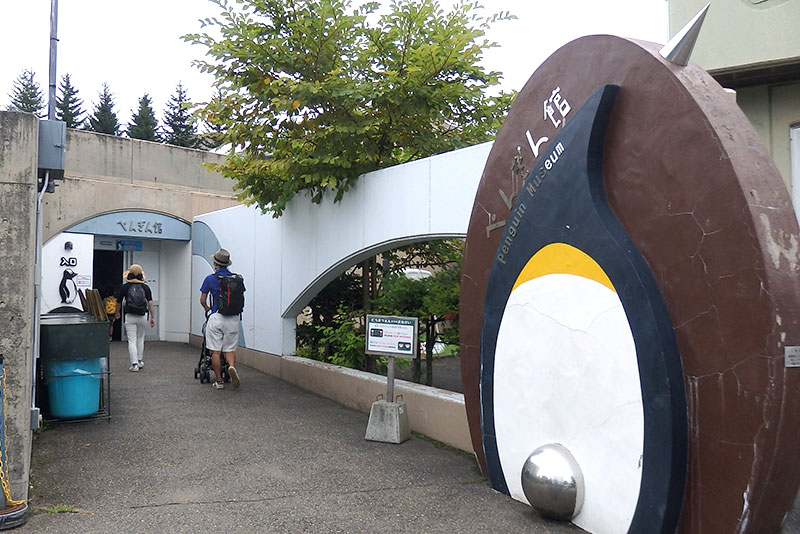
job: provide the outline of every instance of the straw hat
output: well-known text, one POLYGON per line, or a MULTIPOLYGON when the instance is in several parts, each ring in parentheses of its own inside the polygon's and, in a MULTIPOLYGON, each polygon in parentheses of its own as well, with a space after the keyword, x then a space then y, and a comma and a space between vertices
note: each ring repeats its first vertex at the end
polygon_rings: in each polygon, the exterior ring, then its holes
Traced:
POLYGON ((123 274, 123 279, 128 282, 133 283, 143 283, 147 280, 144 272, 140 265, 136 264, 132 264, 123 274))

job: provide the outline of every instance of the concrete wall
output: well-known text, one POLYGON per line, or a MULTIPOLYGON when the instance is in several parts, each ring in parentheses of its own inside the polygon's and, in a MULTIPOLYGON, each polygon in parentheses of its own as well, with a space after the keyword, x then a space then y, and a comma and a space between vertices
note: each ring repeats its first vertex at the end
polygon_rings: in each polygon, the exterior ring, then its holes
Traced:
POLYGON ((196 215, 240 204, 235 197, 234 182, 205 167, 204 163, 222 163, 223 156, 207 152, 77 130, 68 129, 65 171, 65 180, 57 182, 56 194, 45 195, 44 241, 76 223, 100 214, 117 210, 138 209, 160 212, 189 222, 196 215))
POLYGON ((759 136, 769 151, 789 190, 792 190, 789 134, 791 127, 800 124, 800 81, 795 83, 766 85, 742 88, 737 91, 737 102, 754 127, 759 136))
MULTIPOLYGON (((726 2, 712 2, 693 52, 691 60, 710 72, 714 76, 725 76, 730 73, 739 73, 743 81, 747 79, 746 73, 761 72, 758 83, 744 87, 737 87, 737 102, 754 127, 760 138, 768 149, 787 187, 791 190, 792 186, 789 134, 791 126, 800 123, 800 80, 791 80, 789 72, 797 73, 800 62, 800 34, 797 30, 800 19, 800 2, 788 0, 734 0, 726 2), (781 76, 781 83, 768 83, 763 79, 772 68, 787 69, 781 76)), ((706 5, 707 0, 669 0, 669 18, 670 36, 674 34, 706 5)))
POLYGON ((16 500, 27 499, 31 444, 30 416, 31 410, 33 307, 37 181, 38 120, 34 115, 19 113, 0 113, 0 210, 0 240, 2 244, 3 268, 0 274, 0 351, 4 358, 5 378, 4 386, 7 459, 10 476, 11 497, 16 500))
MULTIPOLYGON (((788 0, 730 0, 722 2, 712 2, 691 59, 705 69, 711 71, 738 68, 743 65, 782 64, 800 59, 800 33, 797 26, 800 19, 800 2, 788 0)), ((674 35, 706 5, 707 0, 669 0, 669 20, 670 36, 674 35)))
MULTIPOLYGON (((385 396, 387 387, 386 377, 294 356, 279 356, 255 350, 238 348, 237 353, 237 364, 243 364, 354 409, 368 414, 373 403, 380 394, 385 396)), ((469 433, 463 394, 457 393, 396 379, 394 391, 396 396, 402 396, 407 405, 410 429, 465 452, 474 453, 469 433)), ((191 335, 191 343, 200 348, 202 340, 201 336, 191 335)))

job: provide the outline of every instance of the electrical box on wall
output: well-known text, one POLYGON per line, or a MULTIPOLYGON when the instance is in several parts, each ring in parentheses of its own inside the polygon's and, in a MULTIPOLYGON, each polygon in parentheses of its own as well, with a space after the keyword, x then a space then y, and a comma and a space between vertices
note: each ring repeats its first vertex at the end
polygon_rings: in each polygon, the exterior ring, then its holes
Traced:
POLYGON ((53 180, 58 179, 63 179, 65 167, 66 139, 66 123, 62 121, 48 120, 39 120, 39 127, 38 154, 38 174, 40 179, 44 178, 46 172, 49 172, 49 177, 48 192, 54 192, 53 180))

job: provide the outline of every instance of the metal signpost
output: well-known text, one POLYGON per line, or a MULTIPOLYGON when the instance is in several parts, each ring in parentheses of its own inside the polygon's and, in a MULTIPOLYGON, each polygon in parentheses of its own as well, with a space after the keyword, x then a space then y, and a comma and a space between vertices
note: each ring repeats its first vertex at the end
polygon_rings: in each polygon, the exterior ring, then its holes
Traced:
POLYGON ((418 319, 409 317, 366 315, 366 354, 388 357, 387 382, 387 391, 386 398, 373 403, 365 439, 395 443, 400 443, 410 437, 410 433, 405 402, 394 398, 395 357, 414 357, 418 339, 418 319))

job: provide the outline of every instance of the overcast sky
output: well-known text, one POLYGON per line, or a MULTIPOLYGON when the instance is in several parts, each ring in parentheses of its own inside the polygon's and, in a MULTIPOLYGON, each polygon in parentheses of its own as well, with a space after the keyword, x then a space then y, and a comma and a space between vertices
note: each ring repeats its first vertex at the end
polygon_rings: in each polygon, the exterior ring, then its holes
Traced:
MULTIPOLYGON (((67 72, 84 102, 84 111, 91 112, 105 81, 115 97, 115 109, 122 124, 126 124, 145 91, 150 95, 159 120, 179 81, 183 83, 191 100, 202 101, 210 97, 212 78, 191 66, 191 60, 202 57, 205 49, 183 42, 179 36, 200 30, 199 19, 217 14, 216 6, 207 0, 138 0, 134 2, 114 0, 59 0, 57 64, 58 81, 67 72)), ((482 0, 487 13, 509 10, 519 19, 496 23, 488 37, 501 45, 485 55, 485 66, 504 73, 503 89, 520 89, 541 62, 562 45, 583 35, 610 34, 662 43, 668 40, 667 0, 557 0, 482 0)), ((14 81, 24 69, 33 69, 46 98, 49 66, 50 0, 11 0, 0 3, 0 109, 6 110, 14 81)), ((441 0, 441 6, 452 6, 451 0, 441 0)))

